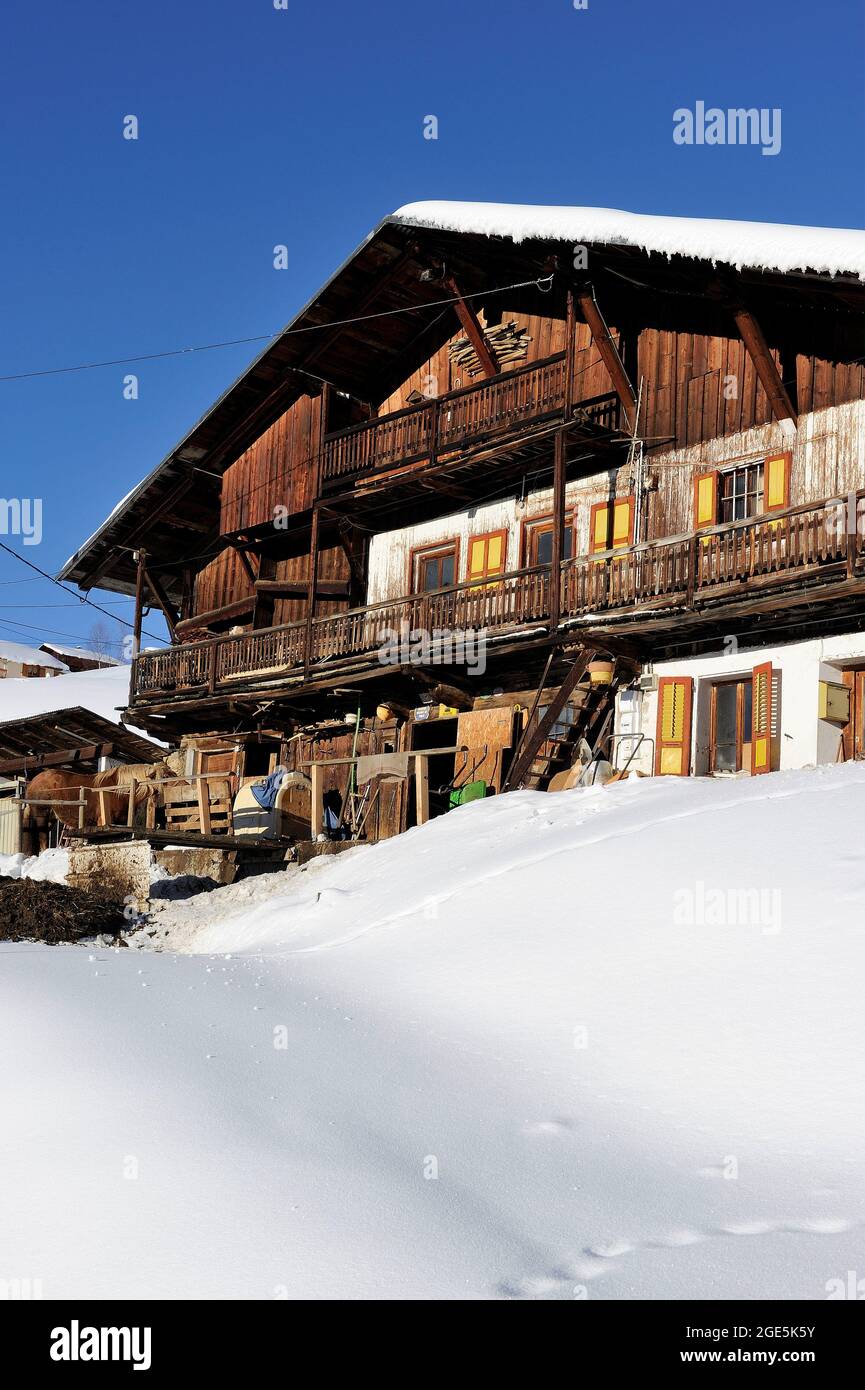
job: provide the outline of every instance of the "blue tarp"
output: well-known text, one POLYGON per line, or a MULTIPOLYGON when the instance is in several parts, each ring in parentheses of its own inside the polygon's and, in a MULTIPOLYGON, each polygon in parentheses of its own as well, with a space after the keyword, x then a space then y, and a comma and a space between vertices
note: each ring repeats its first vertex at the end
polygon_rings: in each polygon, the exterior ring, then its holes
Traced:
POLYGON ((269 810, 274 808, 277 796, 284 777, 286 773, 286 768, 280 765, 263 781, 252 785, 251 790, 255 799, 262 808, 269 810))

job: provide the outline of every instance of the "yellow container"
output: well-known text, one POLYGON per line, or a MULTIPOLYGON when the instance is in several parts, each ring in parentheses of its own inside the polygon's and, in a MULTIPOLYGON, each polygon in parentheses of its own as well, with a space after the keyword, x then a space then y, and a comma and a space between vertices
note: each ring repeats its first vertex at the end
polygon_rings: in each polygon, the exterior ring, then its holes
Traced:
POLYGON ((613 663, 608 661, 595 661, 588 664, 588 670, 591 684, 596 685, 610 685, 612 682, 614 667, 613 663))

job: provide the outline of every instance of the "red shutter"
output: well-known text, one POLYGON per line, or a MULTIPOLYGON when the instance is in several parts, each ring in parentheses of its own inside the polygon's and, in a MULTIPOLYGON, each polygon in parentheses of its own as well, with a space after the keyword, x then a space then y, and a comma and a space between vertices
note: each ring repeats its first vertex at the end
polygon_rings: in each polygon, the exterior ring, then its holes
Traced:
POLYGON ((655 775, 688 776, 690 770, 691 718, 693 691, 693 679, 686 677, 661 677, 659 681, 655 763, 655 775))

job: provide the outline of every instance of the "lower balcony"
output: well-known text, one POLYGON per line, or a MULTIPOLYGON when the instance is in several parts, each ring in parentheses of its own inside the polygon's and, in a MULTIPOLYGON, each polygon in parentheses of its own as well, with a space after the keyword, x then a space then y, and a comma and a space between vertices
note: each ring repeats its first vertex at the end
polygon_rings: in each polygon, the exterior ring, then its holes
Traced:
POLYGON ((656 642, 658 633, 687 635, 695 624, 808 602, 865 599, 865 489, 850 500, 828 499, 680 536, 568 560, 561 565, 557 614, 551 613, 551 568, 530 568, 421 595, 414 595, 281 627, 230 635, 140 654, 133 666, 130 701, 132 708, 250 690, 263 692, 345 679, 388 663, 381 649, 413 632, 441 635, 431 641, 446 642, 449 634, 485 630, 487 639, 528 643, 552 632, 565 638, 581 625, 630 632, 656 642))

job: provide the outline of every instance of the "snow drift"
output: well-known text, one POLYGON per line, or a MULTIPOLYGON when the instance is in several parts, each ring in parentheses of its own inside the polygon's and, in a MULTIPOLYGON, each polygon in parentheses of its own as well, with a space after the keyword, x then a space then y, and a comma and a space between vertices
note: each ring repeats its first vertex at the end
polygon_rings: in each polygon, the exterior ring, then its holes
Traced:
POLYGON ((395 841, 182 903, 171 903, 153 920, 161 952, 0 947, 1 1108, 16 1139, 0 1163, 0 1272, 40 1278, 49 1297, 793 1298, 825 1299, 829 1282, 862 1265, 865 1032, 861 1002, 865 876, 859 829, 865 768, 854 765, 725 782, 657 779, 555 795, 517 793, 464 807, 395 841))

